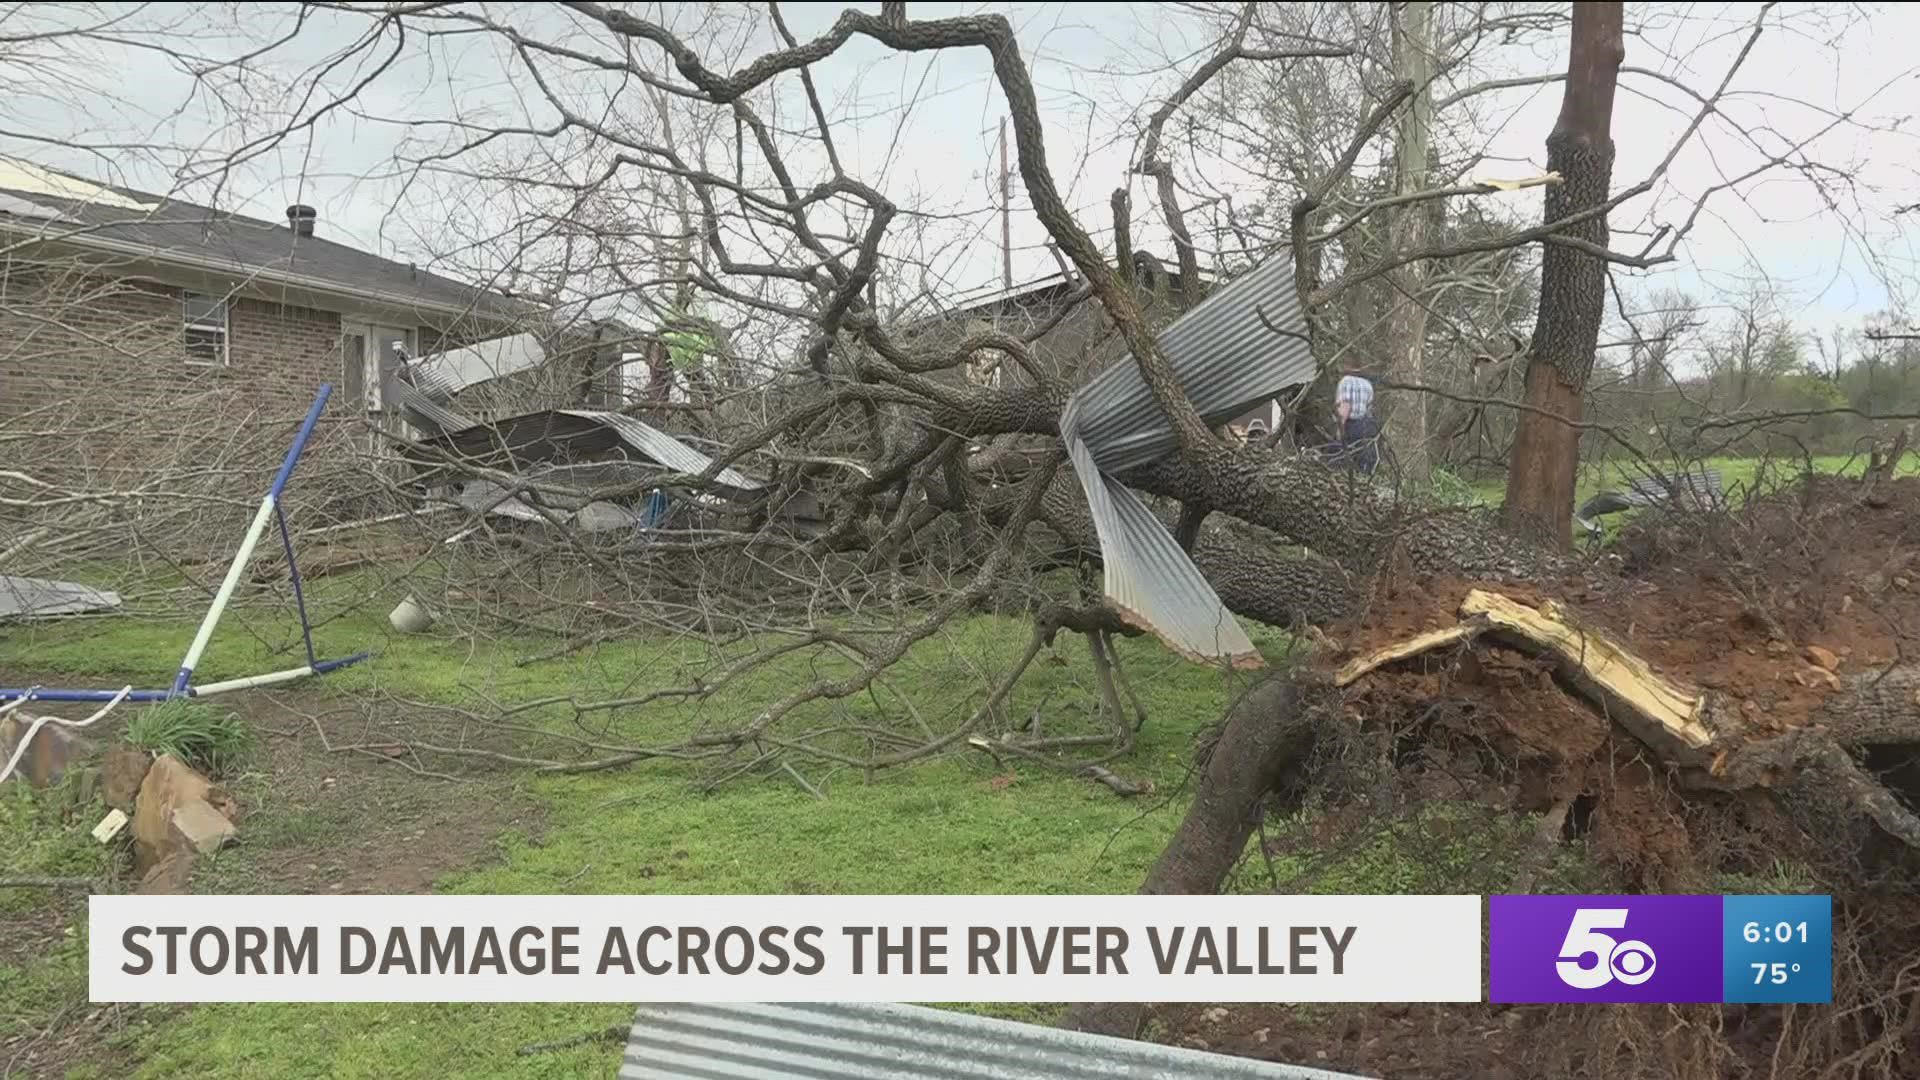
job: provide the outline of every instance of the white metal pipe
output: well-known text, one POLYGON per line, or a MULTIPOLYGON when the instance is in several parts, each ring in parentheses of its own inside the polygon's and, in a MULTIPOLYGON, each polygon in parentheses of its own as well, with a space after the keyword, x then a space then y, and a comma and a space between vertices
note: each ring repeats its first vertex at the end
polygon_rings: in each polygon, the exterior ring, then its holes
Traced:
POLYGON ((184 685, 208 644, 214 629, 238 584, 239 579, 257 544, 273 515, 276 499, 270 494, 265 497, 229 568, 228 572, 183 660, 174 686, 174 690, 185 690, 184 685))
POLYGON ((315 674, 311 667, 303 666, 296 668, 200 685, 193 688, 193 697, 204 697, 229 691, 290 682, 315 674))

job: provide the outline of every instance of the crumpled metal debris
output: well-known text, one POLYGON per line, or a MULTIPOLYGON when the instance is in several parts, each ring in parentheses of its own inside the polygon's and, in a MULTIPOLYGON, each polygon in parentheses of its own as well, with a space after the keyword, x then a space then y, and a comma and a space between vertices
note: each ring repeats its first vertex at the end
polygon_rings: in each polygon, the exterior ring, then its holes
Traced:
MULTIPOLYGON (((1059 427, 1087 499, 1102 551, 1105 596, 1125 620, 1150 632, 1181 655, 1202 662, 1227 661, 1237 667, 1260 667, 1264 662, 1246 634, 1163 522, 1116 476, 1175 452, 1179 440, 1141 375, 1136 359, 1128 353, 1106 367, 1070 396, 1059 427)), ((1170 324, 1157 338, 1160 349, 1192 404, 1209 426, 1225 422, 1290 387, 1312 380, 1315 370, 1292 268, 1284 254, 1231 281, 1170 324)))
POLYGON ((45 579, 0 575, 0 620, 89 613, 120 608, 122 601, 117 593, 95 589, 72 582, 45 579))

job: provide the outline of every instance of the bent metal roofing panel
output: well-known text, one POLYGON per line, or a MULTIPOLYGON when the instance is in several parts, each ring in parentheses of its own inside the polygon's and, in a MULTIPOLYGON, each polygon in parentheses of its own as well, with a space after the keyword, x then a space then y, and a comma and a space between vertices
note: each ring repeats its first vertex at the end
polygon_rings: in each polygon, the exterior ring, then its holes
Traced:
POLYGON ((1350 1075, 918 1006, 890 1004, 676 1004, 642 1005, 632 1026, 618 1080, 784 1080, 796 1077, 875 1080, 1360 1080, 1350 1075))

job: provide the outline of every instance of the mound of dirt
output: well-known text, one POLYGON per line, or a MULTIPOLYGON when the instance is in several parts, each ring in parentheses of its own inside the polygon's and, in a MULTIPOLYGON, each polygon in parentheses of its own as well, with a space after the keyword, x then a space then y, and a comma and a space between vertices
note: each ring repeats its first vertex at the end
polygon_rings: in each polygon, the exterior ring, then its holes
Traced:
MULTIPOLYGON (((1875 672, 1920 658, 1920 476, 1881 485, 1873 506, 1862 499, 1858 483, 1817 475, 1803 485, 1732 514, 1655 516, 1626 530, 1617 566, 1555 581, 1514 584, 1439 578, 1387 582, 1372 604, 1330 634, 1340 647, 1325 658, 1334 667, 1386 646, 1460 622, 1460 606, 1472 590, 1486 589, 1538 608, 1551 598, 1586 624, 1603 631, 1671 680, 1727 695, 1752 723, 1782 731, 1806 725, 1849 676, 1875 672)), ((1550 728, 1549 741, 1575 740, 1562 756, 1595 750, 1590 733, 1559 724, 1567 711, 1537 698, 1503 708, 1521 728, 1510 733, 1524 744, 1550 728)), ((1518 693, 1516 671, 1529 666, 1493 646, 1476 649, 1450 677, 1487 688, 1495 700, 1518 693)), ((1417 696, 1434 688, 1402 684, 1397 690, 1417 696)))
MULTIPOLYGON (((1722 892, 1731 875, 1766 876, 1789 864, 1836 902, 1835 1015, 1871 1015, 1867 1022, 1787 1021, 1781 1008, 1705 1008, 1685 1048, 1654 1051, 1647 1075, 1759 1075, 1784 1061, 1815 1069, 1842 1058, 1874 1062, 1861 1075, 1912 1075, 1886 1056, 1920 1035, 1920 901, 1920 829, 1910 825, 1920 804, 1920 666, 1920 568, 1920 477, 1880 482, 1871 491, 1852 479, 1819 476, 1721 515, 1649 513, 1626 530, 1614 556, 1563 578, 1518 584, 1440 578, 1384 582, 1366 610, 1337 628, 1314 666, 1343 731, 1372 747, 1343 760, 1389 763, 1400 801, 1469 793, 1478 801, 1548 815, 1539 840, 1546 854, 1565 840, 1583 840, 1588 857, 1628 892, 1722 892), (1656 738, 1630 720, 1600 674, 1616 646, 1655 689, 1680 692, 1656 738), (1577 642, 1574 659, 1501 623, 1487 630, 1488 593, 1526 606, 1514 609, 1577 642), (1422 638, 1421 649, 1385 662, 1381 651, 1422 638)), ((1403 1076, 1444 1075, 1431 1065, 1471 1058, 1440 1017, 1403 1009, 1359 1023, 1357 1040, 1336 1040, 1331 1063, 1403 1076), (1421 1066, 1391 1051, 1401 1039, 1422 1045, 1421 1066)), ((1254 1056, 1283 1056, 1326 1034, 1271 1009, 1171 1016, 1176 1038, 1208 1040, 1254 1056)), ((1541 1037, 1537 1012, 1492 1010, 1469 1021, 1472 1044, 1524 1046, 1541 1037)), ((1604 1039, 1652 1051, 1671 1035, 1622 1017, 1604 1039)), ((1373 773, 1362 791, 1386 791, 1373 773)), ((1550 1038, 1578 1041, 1571 1029, 1550 1038)))

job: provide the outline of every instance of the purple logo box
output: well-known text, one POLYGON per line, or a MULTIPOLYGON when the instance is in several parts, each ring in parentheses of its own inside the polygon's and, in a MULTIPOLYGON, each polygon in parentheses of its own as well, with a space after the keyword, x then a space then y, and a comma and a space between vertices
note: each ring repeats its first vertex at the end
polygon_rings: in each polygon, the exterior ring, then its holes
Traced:
POLYGON ((1722 995, 1722 898, 1716 895, 1524 896, 1490 896, 1490 1001, 1509 1003, 1719 1003, 1722 995))

